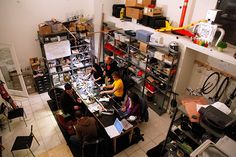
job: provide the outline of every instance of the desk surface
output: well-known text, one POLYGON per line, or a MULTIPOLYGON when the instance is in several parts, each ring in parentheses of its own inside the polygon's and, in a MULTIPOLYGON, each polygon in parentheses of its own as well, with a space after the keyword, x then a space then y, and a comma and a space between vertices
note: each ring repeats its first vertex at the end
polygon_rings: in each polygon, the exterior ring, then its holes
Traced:
MULTIPOLYGON (((117 104, 114 100, 110 98, 109 101, 110 102, 100 102, 99 99, 104 96, 99 95, 100 89, 100 87, 92 81, 90 80, 87 81, 83 80, 78 80, 74 86, 75 91, 87 107, 89 110, 104 128, 114 124, 116 118, 119 118, 117 119, 121 120, 118 114, 115 111, 113 115, 108 115, 100 114, 98 113, 102 111, 100 110, 109 109, 113 109, 113 106, 116 106, 116 109, 119 104, 117 104), (89 97, 92 97, 92 100, 89 100, 89 97)), ((131 129, 136 127, 136 123, 133 123, 133 127, 131 129)), ((130 129, 129 129, 125 131, 122 134, 126 133, 126 131, 130 131, 130 129)))

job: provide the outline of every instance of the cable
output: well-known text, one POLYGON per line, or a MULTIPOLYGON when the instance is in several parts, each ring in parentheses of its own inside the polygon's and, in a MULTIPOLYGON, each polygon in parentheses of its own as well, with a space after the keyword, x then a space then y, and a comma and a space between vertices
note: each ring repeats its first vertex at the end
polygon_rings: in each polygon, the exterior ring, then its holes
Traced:
POLYGON ((229 79, 231 78, 227 77, 222 81, 222 82, 217 91, 213 97, 214 98, 212 98, 214 102, 219 101, 226 89, 229 83, 229 79), (226 84, 224 88, 222 89, 224 90, 221 90, 224 85, 225 84, 226 84))
POLYGON ((207 77, 207 78, 203 84, 202 88, 201 88, 200 92, 204 94, 209 94, 212 90, 213 92, 213 90, 217 85, 219 82, 220 78, 220 74, 217 72, 215 72, 213 73, 207 77), (215 84, 214 84, 210 82, 207 81, 211 79, 209 78, 212 78, 214 75, 217 76, 217 80, 215 84), (210 91, 207 91, 208 90, 210 91))

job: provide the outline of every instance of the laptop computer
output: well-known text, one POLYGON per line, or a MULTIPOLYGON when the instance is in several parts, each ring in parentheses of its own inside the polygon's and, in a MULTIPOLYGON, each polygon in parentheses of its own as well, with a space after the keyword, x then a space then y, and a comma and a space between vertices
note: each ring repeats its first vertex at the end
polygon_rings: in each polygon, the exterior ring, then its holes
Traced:
POLYGON ((118 108, 118 104, 116 107, 116 105, 112 105, 114 109, 121 119, 125 118, 128 114, 129 113, 121 111, 121 107, 119 106, 118 108))
POLYGON ((111 138, 118 136, 121 134, 124 128, 121 122, 117 117, 113 125, 111 125, 105 128, 105 129, 107 133, 110 137, 111 138))

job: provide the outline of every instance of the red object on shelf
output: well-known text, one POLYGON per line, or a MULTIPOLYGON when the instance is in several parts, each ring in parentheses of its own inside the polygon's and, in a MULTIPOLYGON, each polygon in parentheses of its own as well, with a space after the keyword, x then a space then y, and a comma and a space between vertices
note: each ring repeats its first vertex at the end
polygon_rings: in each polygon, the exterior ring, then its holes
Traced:
POLYGON ((195 37, 195 34, 187 30, 183 30, 185 29, 181 30, 176 30, 172 31, 174 34, 187 36, 190 37, 195 37))
POLYGON ((115 51, 115 47, 110 44, 111 43, 107 43, 103 46, 108 50, 114 52, 115 51))
POLYGON ((150 84, 146 82, 145 85, 145 86, 149 91, 154 92, 155 92, 155 87, 150 84))

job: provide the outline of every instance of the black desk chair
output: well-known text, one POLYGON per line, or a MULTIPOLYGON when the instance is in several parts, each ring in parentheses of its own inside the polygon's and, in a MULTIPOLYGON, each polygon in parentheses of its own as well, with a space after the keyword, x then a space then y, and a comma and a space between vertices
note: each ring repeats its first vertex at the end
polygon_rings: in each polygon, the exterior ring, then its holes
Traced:
POLYGON ((11 152, 13 156, 14 157, 14 155, 13 151, 15 151, 25 149, 29 149, 29 150, 34 157, 35 157, 35 156, 30 148, 31 148, 32 142, 33 142, 33 138, 35 139, 38 144, 39 145, 40 145, 38 141, 35 137, 33 133, 33 127, 31 124, 31 131, 29 136, 17 136, 11 150, 11 152))
POLYGON ((96 139, 88 141, 84 141, 82 145, 82 157, 102 157, 103 155, 104 154, 100 151, 103 151, 104 148, 102 148, 102 144, 104 140, 103 138, 100 138, 96 139))

